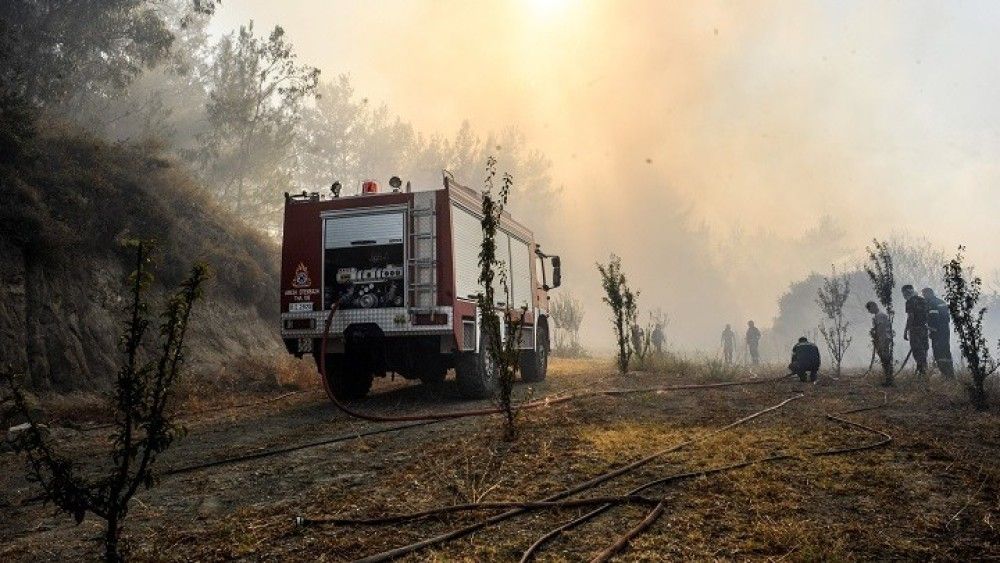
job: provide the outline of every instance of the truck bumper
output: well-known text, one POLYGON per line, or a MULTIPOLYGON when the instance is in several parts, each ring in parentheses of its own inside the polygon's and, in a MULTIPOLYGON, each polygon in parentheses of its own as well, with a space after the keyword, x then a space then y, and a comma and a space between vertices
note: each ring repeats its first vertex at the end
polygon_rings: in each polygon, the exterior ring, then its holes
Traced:
MULTIPOLYGON (((400 336, 445 335, 453 332, 453 307, 436 307, 429 310, 418 310, 403 308, 368 309, 339 310, 334 314, 329 333, 329 340, 333 342, 342 341, 344 332, 350 325, 361 324, 376 324, 386 336, 400 336)), ((301 339, 322 339, 328 311, 281 314, 281 335, 288 347, 288 341, 297 341, 301 339)))

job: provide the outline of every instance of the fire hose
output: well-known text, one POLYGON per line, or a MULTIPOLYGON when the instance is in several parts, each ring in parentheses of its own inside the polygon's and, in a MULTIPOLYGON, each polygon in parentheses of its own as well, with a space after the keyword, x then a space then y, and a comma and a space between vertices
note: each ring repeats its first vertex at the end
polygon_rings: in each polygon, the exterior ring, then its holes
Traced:
MULTIPOLYGON (((332 444, 366 436, 405 430, 458 418, 496 414, 502 412, 497 407, 445 413, 397 416, 385 416, 359 412, 348 407, 338 400, 330 389, 325 370, 325 362, 320 362, 320 372, 324 381, 324 388, 330 398, 339 410, 352 417, 375 422, 404 422, 408 423, 329 438, 302 444, 256 451, 190 465, 166 469, 161 475, 170 476, 190 473, 206 469, 261 459, 332 444)), ((522 404, 518 408, 536 408, 596 396, 619 396, 631 394, 685 390, 723 388, 735 386, 757 385, 780 381, 789 377, 785 376, 755 380, 700 384, 681 384, 632 389, 609 389, 545 398, 522 404)), ((281 400, 300 391, 258 402, 225 407, 212 408, 194 412, 190 414, 256 405, 281 400)), ((334 307, 326 321, 320 354, 325 353, 334 307)), ((24 506, 42 501, 45 497, 40 495, 24 499, 20 504, 24 506)))
POLYGON ((872 372, 874 365, 876 357, 876 348, 874 344, 873 344, 871 357, 869 366, 864 375, 864 376, 868 376, 872 372))
MULTIPOLYGON (((912 354, 912 348, 907 354, 903 362, 898 369, 894 372, 893 377, 898 376, 902 371, 906 365, 910 358, 912 354)), ((870 374, 873 368, 876 357, 876 351, 873 346, 871 361, 868 369, 864 375, 866 376, 870 374)))
POLYGON ((898 369, 893 375, 894 378, 900 374, 907 364, 912 355, 912 349, 907 352, 907 354, 902 363, 898 369))
MULTIPOLYGON (((611 471, 603 473, 575 486, 544 498, 541 502, 551 502, 558 501, 592 488, 648 464, 658 458, 674 452, 746 423, 763 415, 778 410, 791 402, 803 398, 801 394, 786 399, 775 405, 766 408, 698 437, 688 439, 653 453, 643 458, 611 471)), ((390 560, 469 534, 485 527, 508 519, 526 512, 527 508, 520 507, 504 512, 481 521, 447 533, 357 560, 358 562, 371 563, 390 560)), ((326 523, 326 519, 306 518, 299 517, 295 521, 301 526, 326 523)))
MULTIPOLYGON (((689 440, 657 452, 624 467, 598 476, 580 485, 535 502, 470 503, 406 514, 372 518, 323 518, 319 519, 297 518, 298 525, 334 524, 339 525, 381 525, 422 519, 451 513, 493 509, 512 509, 488 519, 434 538, 371 556, 359 561, 382 561, 396 558, 420 549, 471 533, 486 526, 528 511, 557 508, 571 508, 599 504, 598 508, 547 533, 528 548, 521 559, 522 563, 531 560, 541 547, 565 531, 585 523, 613 507, 625 504, 652 504, 651 499, 640 494, 644 491, 656 486, 729 471, 756 465, 795 459, 791 454, 777 454, 767 457, 663 477, 644 484, 620 496, 573 499, 565 498, 628 472, 658 457, 742 424, 767 412, 773 411, 802 396, 798 395, 714 431, 700 438, 689 440)), ((883 403, 833 414, 825 414, 826 419, 859 429, 879 436, 878 440, 862 445, 808 452, 813 457, 840 455, 871 450, 887 445, 894 439, 886 432, 843 418, 846 415, 886 407, 890 402, 886 394, 883 403)), ((643 520, 598 554, 592 561, 606 561, 626 547, 630 541, 648 529, 665 511, 667 499, 661 498, 643 520)))

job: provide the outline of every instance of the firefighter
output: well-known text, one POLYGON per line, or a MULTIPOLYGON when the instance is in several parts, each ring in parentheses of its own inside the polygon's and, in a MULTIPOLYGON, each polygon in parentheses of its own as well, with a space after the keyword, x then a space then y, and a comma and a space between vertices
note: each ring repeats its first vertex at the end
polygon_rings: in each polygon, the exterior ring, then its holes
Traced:
POLYGON ((890 320, 887 314, 881 311, 877 303, 870 301, 866 304, 866 308, 872 316, 872 327, 870 332, 875 352, 884 370, 890 373, 893 369, 893 365, 891 352, 892 338, 892 329, 890 320))
POLYGON ((657 356, 662 354, 662 347, 665 340, 663 332, 662 324, 657 323, 651 335, 651 341, 656 351, 657 356))
POLYGON ((926 375, 927 369, 927 354, 929 346, 928 335, 928 308, 926 300, 916 293, 912 285, 907 284, 900 289, 906 301, 905 308, 907 315, 907 320, 903 336, 904 340, 909 341, 912 355, 916 364, 916 371, 918 375, 926 375))
POLYGON ((634 323, 631 328, 633 343, 633 348, 637 351, 642 351, 644 344, 643 339, 644 333, 643 329, 636 323, 634 323))
POLYGON ((816 345, 803 336, 799 338, 797 344, 793 345, 791 361, 788 368, 791 372, 798 376, 801 382, 806 382, 808 373, 808 380, 815 384, 817 383, 817 374, 821 364, 820 352, 816 345))
POLYGON ((735 334, 728 323, 721 335, 721 341, 723 349, 724 360, 727 365, 732 364, 735 341, 735 334))
POLYGON ((748 349, 752 366, 757 366, 759 363, 759 343, 761 336, 760 330, 756 328, 753 320, 749 320, 745 338, 746 345, 748 349))
POLYGON ((923 288, 922 294, 927 304, 928 312, 927 322, 933 358, 942 375, 949 378, 954 376, 954 371, 950 346, 950 313, 948 305, 945 301, 939 298, 931 288, 923 288))

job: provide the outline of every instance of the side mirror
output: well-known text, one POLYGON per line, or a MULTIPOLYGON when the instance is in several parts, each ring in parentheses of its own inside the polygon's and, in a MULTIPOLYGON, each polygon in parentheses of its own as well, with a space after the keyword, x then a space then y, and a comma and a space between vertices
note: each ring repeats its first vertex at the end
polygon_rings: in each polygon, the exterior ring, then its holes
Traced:
POLYGON ((552 284, 551 288, 558 288, 561 284, 561 261, 559 256, 551 256, 552 269, 552 284))

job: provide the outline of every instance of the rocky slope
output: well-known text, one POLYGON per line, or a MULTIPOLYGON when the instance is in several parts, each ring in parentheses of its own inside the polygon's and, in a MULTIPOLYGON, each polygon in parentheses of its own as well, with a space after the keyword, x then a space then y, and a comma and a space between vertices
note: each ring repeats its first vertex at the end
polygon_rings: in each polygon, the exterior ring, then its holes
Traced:
POLYGON ((50 124, 25 126, 20 117, 0 116, 0 245, 0 361, 26 373, 31 386, 39 390, 99 389, 110 384, 119 364, 118 344, 125 294, 123 283, 132 267, 122 240, 132 237, 156 239, 159 249, 152 269, 156 279, 150 298, 155 310, 164 293, 183 279, 190 265, 200 260, 209 264, 214 275, 205 299, 196 310, 189 340, 189 369, 206 383, 223 371, 231 382, 241 377, 238 371, 258 361, 273 364, 284 352, 277 334, 277 244, 246 228, 232 216, 214 206, 181 167, 152 146, 130 147, 106 144, 81 133, 50 124))

